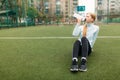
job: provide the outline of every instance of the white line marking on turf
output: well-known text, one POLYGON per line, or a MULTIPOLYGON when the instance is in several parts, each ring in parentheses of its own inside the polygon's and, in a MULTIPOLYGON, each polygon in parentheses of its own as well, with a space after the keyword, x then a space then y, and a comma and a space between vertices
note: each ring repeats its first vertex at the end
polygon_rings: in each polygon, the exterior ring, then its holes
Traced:
MULTIPOLYGON (((77 38, 79 37, 0 37, 0 39, 72 39, 77 38)), ((115 39, 120 38, 120 36, 99 36, 97 37, 101 39, 108 38, 113 39, 111 38, 115 39)))
POLYGON ((0 37, 0 39, 71 39, 76 37, 0 37))
POLYGON ((120 36, 98 36, 98 38, 120 38, 120 36))

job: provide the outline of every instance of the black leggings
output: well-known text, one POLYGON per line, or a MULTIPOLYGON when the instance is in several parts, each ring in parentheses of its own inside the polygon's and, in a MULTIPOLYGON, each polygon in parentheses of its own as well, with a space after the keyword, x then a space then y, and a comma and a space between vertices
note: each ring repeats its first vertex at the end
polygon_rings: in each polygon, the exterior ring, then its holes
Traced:
POLYGON ((74 57, 78 58, 78 56, 84 57, 88 57, 86 56, 90 55, 91 51, 91 47, 89 42, 87 38, 86 37, 82 37, 81 42, 78 40, 76 40, 73 46, 73 59, 74 57))

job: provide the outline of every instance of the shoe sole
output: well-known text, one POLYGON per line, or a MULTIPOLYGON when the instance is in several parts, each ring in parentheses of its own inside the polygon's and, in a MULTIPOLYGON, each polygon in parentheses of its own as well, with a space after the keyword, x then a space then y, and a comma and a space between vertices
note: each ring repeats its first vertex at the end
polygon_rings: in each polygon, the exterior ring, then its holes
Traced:
POLYGON ((88 71, 86 70, 88 69, 82 70, 84 69, 79 69, 79 71, 84 72, 88 71))
POLYGON ((71 72, 77 72, 79 70, 77 69, 70 69, 71 72))

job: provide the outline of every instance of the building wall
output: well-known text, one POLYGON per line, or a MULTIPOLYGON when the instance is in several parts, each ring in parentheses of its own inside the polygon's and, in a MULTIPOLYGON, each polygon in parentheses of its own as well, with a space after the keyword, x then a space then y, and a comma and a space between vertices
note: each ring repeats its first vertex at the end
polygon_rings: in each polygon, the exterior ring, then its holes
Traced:
POLYGON ((98 8, 97 6, 98 10, 101 10, 103 15, 105 15, 109 12, 110 15, 114 15, 119 14, 120 10, 120 0, 97 0, 97 4, 98 8))
POLYGON ((115 15, 119 14, 120 8, 120 0, 110 0, 109 9, 110 7, 110 14, 112 15, 114 15, 117 14, 115 15))
POLYGON ((60 15, 65 19, 63 20, 67 19, 72 18, 73 12, 75 8, 78 4, 78 0, 28 0, 28 2, 29 4, 27 5, 32 6, 36 8, 40 11, 41 9, 45 11, 46 15, 48 15, 50 17, 55 17, 56 15, 60 15))
POLYGON ((70 17, 73 15, 73 12, 75 8, 78 4, 78 0, 48 0, 49 6, 49 13, 51 16, 52 17, 56 15, 57 14, 61 15, 65 18, 70 17), (58 14, 57 12, 58 10, 58 14), (60 10, 60 14, 59 12, 60 10))

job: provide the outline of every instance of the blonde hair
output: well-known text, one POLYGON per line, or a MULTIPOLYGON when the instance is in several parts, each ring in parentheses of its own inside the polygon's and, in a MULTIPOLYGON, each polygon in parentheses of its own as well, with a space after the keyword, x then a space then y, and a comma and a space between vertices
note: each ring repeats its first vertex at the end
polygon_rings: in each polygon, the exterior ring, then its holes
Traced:
POLYGON ((87 15, 88 13, 95 22, 96 16, 94 13, 89 13, 91 12, 87 13, 87 15))

